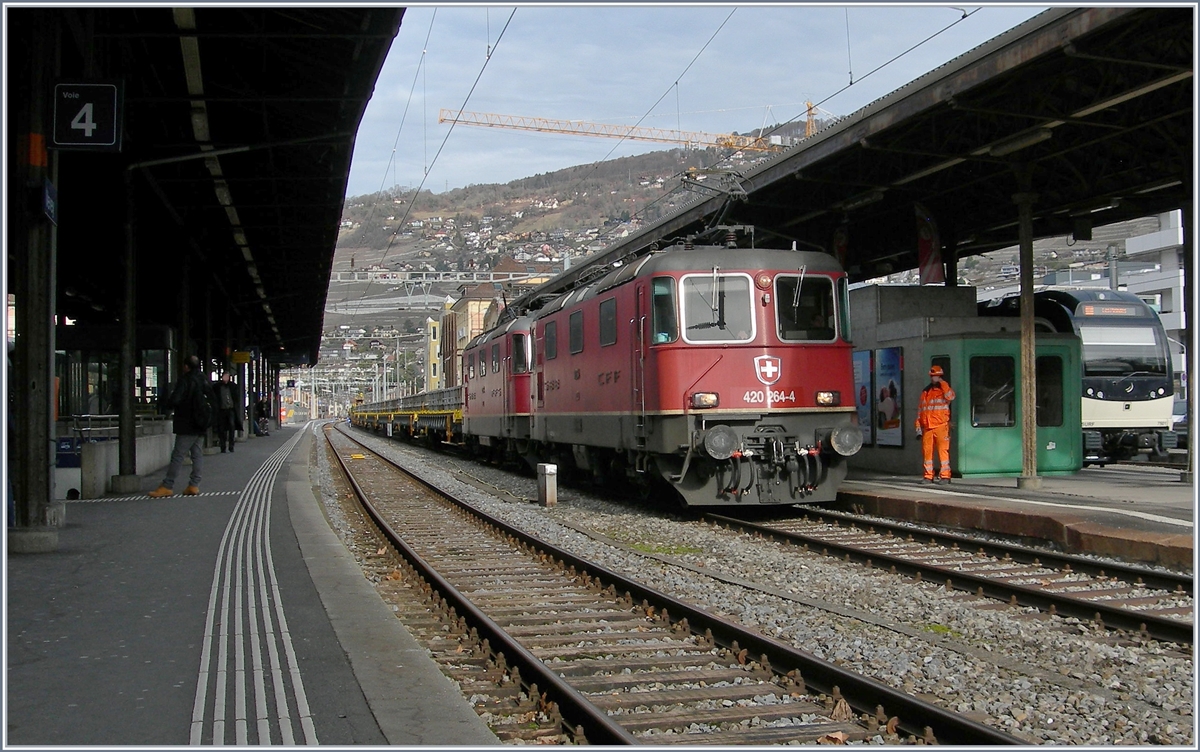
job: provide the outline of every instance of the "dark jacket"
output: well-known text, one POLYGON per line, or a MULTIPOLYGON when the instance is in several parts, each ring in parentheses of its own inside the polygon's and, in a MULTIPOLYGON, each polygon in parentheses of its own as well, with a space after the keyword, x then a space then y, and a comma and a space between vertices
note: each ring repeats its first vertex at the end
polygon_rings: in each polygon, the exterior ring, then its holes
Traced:
POLYGON ((218 411, 232 409, 233 413, 235 430, 243 430, 243 407, 240 387, 233 380, 226 384, 222 381, 218 381, 212 386, 216 400, 215 404, 218 411), (228 392, 229 402, 232 408, 225 408, 225 392, 228 392))
POLYGON ((211 385, 199 371, 184 372, 173 387, 165 405, 166 409, 174 409, 173 422, 173 433, 178 434, 187 434, 196 435, 203 434, 208 430, 199 428, 195 425, 192 408, 192 397, 196 389, 204 390, 212 404, 216 404, 211 385))

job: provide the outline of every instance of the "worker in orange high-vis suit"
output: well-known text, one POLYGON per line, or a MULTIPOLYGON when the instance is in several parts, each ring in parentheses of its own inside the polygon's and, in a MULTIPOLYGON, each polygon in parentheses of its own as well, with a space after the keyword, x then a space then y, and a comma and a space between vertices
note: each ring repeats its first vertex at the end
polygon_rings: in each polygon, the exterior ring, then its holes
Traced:
POLYGON ((951 475, 949 451, 950 413, 950 402, 955 399, 955 393, 951 387, 943 378, 943 368, 934 364, 929 373, 932 382, 921 391, 915 425, 916 434, 922 438, 923 462, 923 473, 925 482, 936 483, 942 481, 950 482, 951 475), (938 448, 940 465, 940 477, 936 478, 934 474, 933 454, 935 442, 938 448))

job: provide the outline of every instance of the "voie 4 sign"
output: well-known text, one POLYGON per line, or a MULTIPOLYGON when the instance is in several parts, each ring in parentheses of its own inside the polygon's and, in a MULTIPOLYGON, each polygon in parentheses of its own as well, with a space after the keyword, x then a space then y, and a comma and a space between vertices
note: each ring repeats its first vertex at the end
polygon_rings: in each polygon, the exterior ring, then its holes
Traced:
POLYGON ((121 147, 122 89, 120 82, 64 82, 54 84, 53 103, 53 127, 51 148, 119 151, 121 147))

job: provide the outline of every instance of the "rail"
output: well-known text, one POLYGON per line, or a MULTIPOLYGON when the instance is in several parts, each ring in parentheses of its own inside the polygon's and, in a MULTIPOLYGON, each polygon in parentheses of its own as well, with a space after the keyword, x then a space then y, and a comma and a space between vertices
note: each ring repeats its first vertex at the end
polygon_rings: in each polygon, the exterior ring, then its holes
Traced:
MULTIPOLYGON (((751 656, 761 656, 759 664, 782 676, 801 675, 808 685, 827 695, 839 696, 842 691, 849 706, 866 717, 884 707, 896 718, 899 727, 915 739, 929 738, 932 729, 940 743, 1006 745, 1022 743, 1013 736, 826 661, 783 642, 676 599, 589 560, 584 560, 523 530, 449 495, 429 482, 416 477, 411 478, 470 516, 481 520, 508 541, 540 557, 548 557, 573 574, 577 572, 593 589, 622 593, 632 604, 642 600, 645 613, 656 613, 670 626, 705 635, 705 641, 751 656)), ((607 717, 587 705, 567 683, 560 687, 547 677, 538 687, 555 687, 555 700, 568 716, 600 720, 601 726, 587 733, 590 743, 621 744, 628 736, 607 717)), ((442 596, 452 600, 458 614, 473 613, 474 607, 451 588, 442 596)), ((403 551, 413 566, 428 566, 404 542, 394 538, 390 544, 403 551)), ((370 448, 349 434, 345 426, 332 429, 364 450, 370 448)), ((530 657, 518 642, 507 648, 515 656, 530 657)), ((488 632, 488 640, 507 640, 498 628, 488 632)), ((522 675, 539 670, 533 658, 522 670, 522 675)), ((379 461, 405 472, 398 464, 371 452, 379 461)), ((335 452, 348 475, 351 467, 335 452)), ((365 496, 362 489, 352 482, 360 499, 365 496)), ((438 578, 427 570, 422 573, 432 581, 438 578)), ((367 512, 379 521, 378 512, 367 512)))

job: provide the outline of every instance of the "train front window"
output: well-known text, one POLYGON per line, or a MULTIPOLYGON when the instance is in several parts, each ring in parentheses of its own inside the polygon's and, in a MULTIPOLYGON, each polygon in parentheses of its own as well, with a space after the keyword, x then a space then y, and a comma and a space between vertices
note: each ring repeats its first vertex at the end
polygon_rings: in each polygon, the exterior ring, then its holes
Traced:
POLYGON ((676 295, 674 279, 669 277, 658 277, 653 280, 652 301, 652 344, 660 344, 673 342, 678 339, 678 328, 676 310, 676 295))
POLYGON ((1121 377, 1131 375, 1141 375, 1166 376, 1168 372, 1167 354, 1165 343, 1160 343, 1153 328, 1146 326, 1109 326, 1088 324, 1079 326, 1079 332, 1083 347, 1084 375, 1088 377, 1121 377))
POLYGON ((514 334, 512 342, 512 368, 514 373, 527 373, 529 366, 529 358, 528 351, 526 346, 527 338, 525 334, 514 334))
POLYGON ((740 342, 753 340, 755 334, 755 323, 752 302, 750 277, 743 274, 722 274, 715 267, 712 273, 685 276, 682 280, 682 297, 685 340, 689 342, 740 342))
POLYGON ((775 282, 776 323, 779 338, 784 341, 829 341, 834 340, 838 318, 835 314, 836 305, 832 281, 827 277, 799 274, 777 275, 775 282))

